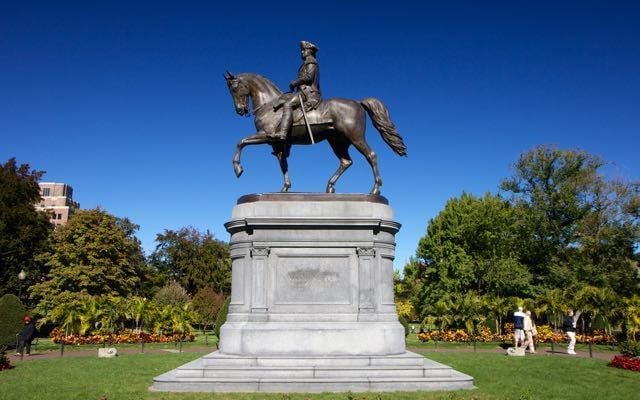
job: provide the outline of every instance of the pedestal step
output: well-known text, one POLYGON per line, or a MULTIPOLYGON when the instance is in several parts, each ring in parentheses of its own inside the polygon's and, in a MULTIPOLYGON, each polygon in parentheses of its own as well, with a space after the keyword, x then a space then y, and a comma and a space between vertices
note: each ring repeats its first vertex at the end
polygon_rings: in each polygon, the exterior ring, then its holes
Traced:
POLYGON ((397 391, 469 389, 473 387, 473 378, 444 365, 424 358, 414 353, 407 352, 401 355, 369 357, 248 357, 227 355, 215 352, 155 378, 152 389, 164 391, 242 392, 271 392, 376 391, 397 391))

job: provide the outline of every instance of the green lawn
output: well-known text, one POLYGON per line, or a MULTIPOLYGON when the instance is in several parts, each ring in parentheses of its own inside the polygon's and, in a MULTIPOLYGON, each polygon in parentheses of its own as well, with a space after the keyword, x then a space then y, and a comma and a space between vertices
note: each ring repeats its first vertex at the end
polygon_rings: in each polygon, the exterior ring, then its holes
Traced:
POLYGON ((201 356, 206 353, 144 353, 125 354, 113 359, 99 359, 95 356, 34 359, 16 363, 16 369, 0 372, 0 399, 7 400, 44 399, 48 400, 65 399, 98 400, 105 396, 110 400, 147 399, 165 400, 210 399, 323 399, 445 399, 449 400, 460 399, 476 400, 493 399, 596 399, 600 400, 637 398, 640 388, 640 373, 609 368, 603 360, 555 355, 531 357, 509 357, 496 353, 480 352, 429 352, 429 357, 473 376, 478 389, 465 392, 329 394, 310 395, 304 394, 208 394, 161 393, 148 391, 153 377, 201 356))

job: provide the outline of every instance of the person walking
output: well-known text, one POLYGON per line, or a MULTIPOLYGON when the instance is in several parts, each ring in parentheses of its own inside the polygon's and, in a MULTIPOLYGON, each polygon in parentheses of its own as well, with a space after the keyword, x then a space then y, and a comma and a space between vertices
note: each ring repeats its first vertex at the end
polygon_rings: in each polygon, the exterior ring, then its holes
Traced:
POLYGON ((526 336, 526 339, 524 347, 526 348, 528 346, 530 353, 534 354, 536 353, 535 348, 534 340, 533 336, 537 335, 537 330, 534 322, 531 317, 531 311, 527 310, 525 313, 524 324, 524 332, 526 336))
POLYGON ((518 311, 514 312, 513 317, 514 315, 514 348, 518 348, 520 343, 524 343, 524 320, 526 315, 523 311, 523 307, 518 307, 518 311))
POLYGON ((572 355, 576 355, 575 348, 576 339, 575 334, 576 328, 576 324, 581 312, 577 311, 574 315, 574 311, 572 308, 568 308, 565 316, 563 320, 563 329, 569 339, 569 343, 567 349, 567 354, 572 355))
POLYGON ((20 333, 20 339, 19 341, 16 355, 21 356, 26 349, 26 355, 30 355, 31 343, 35 337, 36 332, 34 327, 29 316, 25 316, 24 321, 24 325, 20 333))

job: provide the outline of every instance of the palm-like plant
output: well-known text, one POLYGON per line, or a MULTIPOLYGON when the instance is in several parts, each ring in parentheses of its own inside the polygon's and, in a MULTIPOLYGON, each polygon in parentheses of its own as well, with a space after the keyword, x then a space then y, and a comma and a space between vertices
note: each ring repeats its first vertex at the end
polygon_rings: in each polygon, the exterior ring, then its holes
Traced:
POLYGON ((487 311, 488 315, 494 319, 496 327, 496 333, 500 335, 502 334, 502 328, 504 317, 507 316, 512 309, 511 301, 506 298, 497 296, 493 297, 487 296, 485 299, 485 303, 487 307, 487 311))
POLYGON ((558 327, 567 307, 568 306, 564 295, 560 289, 554 289, 552 290, 548 290, 544 292, 536 298, 536 305, 546 313, 549 318, 549 321, 552 321, 555 327, 558 327))
POLYGON ((449 326, 453 323, 454 319, 453 312, 453 304, 450 298, 444 297, 437 301, 433 306, 429 307, 428 313, 427 317, 433 317, 438 325, 440 330, 443 331, 449 326))
POLYGON ((135 324, 135 330, 138 334, 143 329, 146 318, 147 319, 151 309, 151 303, 145 298, 135 296, 131 298, 126 300, 124 305, 125 309, 125 314, 128 319, 134 320, 135 324))
POLYGON ((183 339, 185 335, 190 333, 193 329, 191 324, 197 320, 197 315, 191 308, 191 303, 187 303, 181 306, 175 305, 168 306, 169 310, 169 323, 174 333, 179 333, 183 339))
POLYGON ((75 332, 79 332, 81 328, 83 311, 83 304, 78 300, 61 303, 55 307, 54 307, 49 316, 43 320, 54 322, 60 324, 63 328, 66 336, 75 332))
POLYGON ((465 326, 467 331, 471 336, 476 334, 478 325, 486 320, 487 305, 483 298, 474 292, 468 292, 463 295, 459 296, 454 300, 455 308, 455 319, 465 326))
POLYGON ((640 296, 636 295, 630 298, 626 298, 624 301, 624 313, 625 321, 627 328, 627 335, 631 340, 636 341, 636 337, 639 332, 640 334, 640 296))
POLYGON ((621 298, 611 289, 605 286, 604 288, 591 286, 584 286, 576 295, 576 302, 579 308, 594 321, 598 318, 602 319, 605 325, 605 329, 610 335, 612 332, 612 324, 621 314, 622 303, 621 298))

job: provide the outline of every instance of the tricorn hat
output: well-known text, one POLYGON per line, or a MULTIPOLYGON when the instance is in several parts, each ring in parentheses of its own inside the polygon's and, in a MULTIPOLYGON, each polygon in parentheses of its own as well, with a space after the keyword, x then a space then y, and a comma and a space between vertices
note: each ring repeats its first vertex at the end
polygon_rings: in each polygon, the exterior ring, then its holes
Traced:
POLYGON ((31 320, 29 316, 25 316, 24 319, 24 321, 30 321, 31 320))
POLYGON ((316 52, 318 51, 318 47, 312 43, 307 41, 302 41, 301 40, 300 45, 301 50, 305 50, 308 49, 313 51, 316 52))

